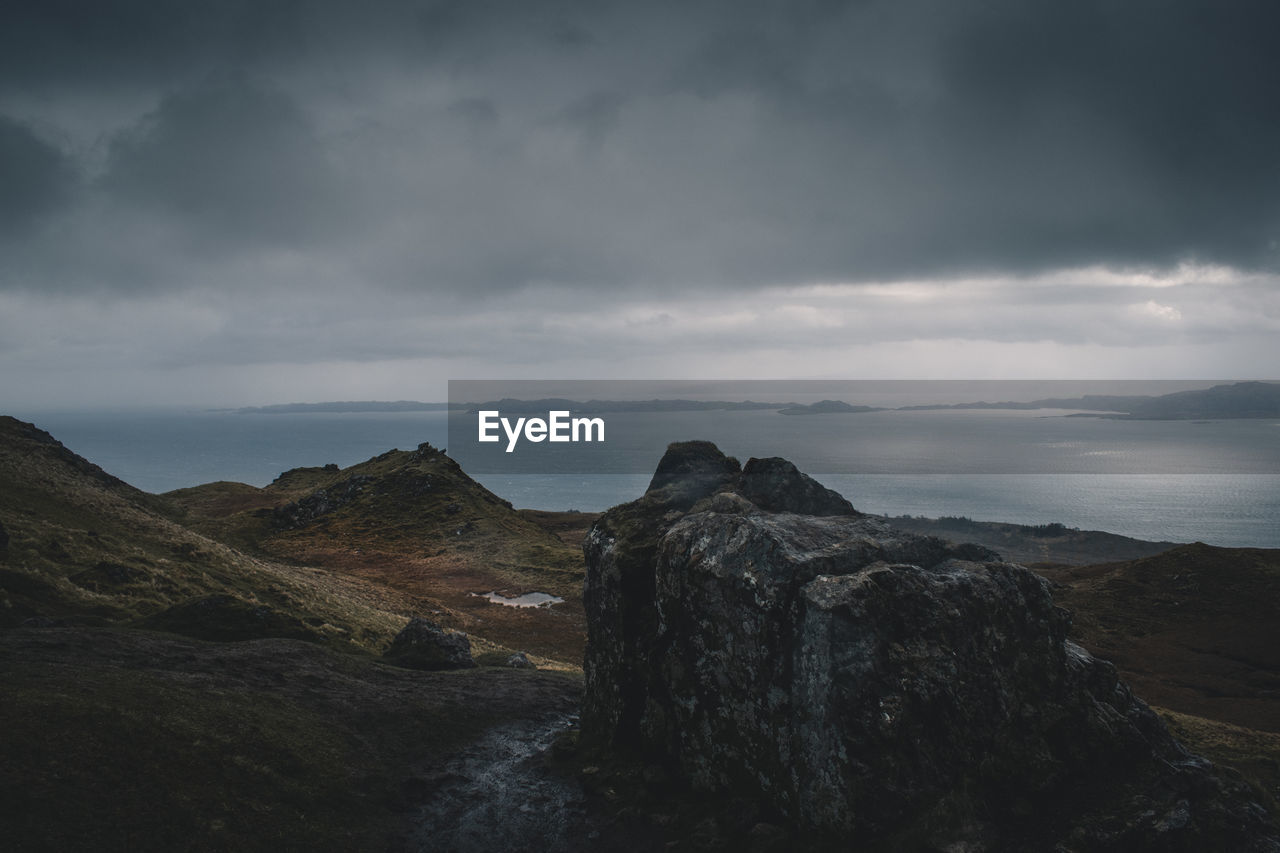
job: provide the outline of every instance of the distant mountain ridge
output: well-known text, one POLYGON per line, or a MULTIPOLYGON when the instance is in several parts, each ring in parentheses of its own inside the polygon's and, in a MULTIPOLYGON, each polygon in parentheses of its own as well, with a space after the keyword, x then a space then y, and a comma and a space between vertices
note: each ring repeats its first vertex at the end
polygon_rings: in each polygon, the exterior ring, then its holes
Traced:
POLYGON ((1160 396, 1140 404, 1127 413, 1129 417, 1135 419, 1261 418, 1280 416, 1280 383, 1251 381, 1218 386, 1200 391, 1186 391, 1160 396))
POLYGON ((846 414, 890 411, 1067 409, 1083 412, 1077 416, 1162 420, 1259 418, 1280 417, 1280 382, 1244 381, 1163 395, 1110 395, 1090 394, 1068 398, 1045 398, 1028 401, 977 401, 949 404, 919 404, 891 408, 856 404, 830 399, 806 405, 793 402, 723 401, 675 399, 577 401, 565 398, 543 398, 530 400, 510 398, 474 403, 400 401, 358 401, 282 404, 234 409, 237 414, 287 414, 321 412, 374 412, 463 411, 473 414, 482 410, 495 410, 510 414, 535 414, 564 409, 581 415, 630 412, 773 411, 786 415, 846 414))
POLYGON ((1103 416, 1128 419, 1165 420, 1223 419, 1280 417, 1280 383, 1259 381, 1245 381, 1199 390, 1183 391, 1159 396, 1089 395, 1073 398, 1048 398, 1025 402, 977 402, 942 405, 921 405, 902 407, 904 411, 956 409, 1029 410, 1042 409, 1076 409, 1090 412, 1079 417, 1096 417, 1103 416))
POLYGON ((861 405, 854 405, 838 400, 823 400, 813 404, 793 406, 779 410, 779 414, 788 415, 841 414, 884 411, 884 408, 861 405))

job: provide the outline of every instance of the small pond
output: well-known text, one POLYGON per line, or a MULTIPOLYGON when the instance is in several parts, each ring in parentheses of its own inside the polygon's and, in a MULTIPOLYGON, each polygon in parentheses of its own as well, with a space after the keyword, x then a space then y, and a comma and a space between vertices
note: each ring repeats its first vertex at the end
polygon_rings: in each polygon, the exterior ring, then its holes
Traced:
POLYGON ((485 598, 494 603, 507 606, 524 608, 537 607, 547 607, 564 601, 565 599, 541 592, 532 592, 514 597, 506 597, 494 591, 482 594, 476 593, 471 594, 485 598))

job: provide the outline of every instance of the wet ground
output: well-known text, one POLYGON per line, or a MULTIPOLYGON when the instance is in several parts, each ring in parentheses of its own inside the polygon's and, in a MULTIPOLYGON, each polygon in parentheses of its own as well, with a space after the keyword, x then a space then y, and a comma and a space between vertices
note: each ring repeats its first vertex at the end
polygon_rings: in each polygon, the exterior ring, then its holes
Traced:
POLYGON ((587 849, 591 840, 599 838, 599 830, 590 826, 584 792, 575 778, 557 773, 547 765, 546 754, 556 739, 576 725, 576 717, 557 713, 539 720, 519 721, 497 727, 448 762, 434 779, 437 784, 420 813, 410 849, 424 851, 455 851, 459 853, 483 853, 520 850, 571 851, 587 849))

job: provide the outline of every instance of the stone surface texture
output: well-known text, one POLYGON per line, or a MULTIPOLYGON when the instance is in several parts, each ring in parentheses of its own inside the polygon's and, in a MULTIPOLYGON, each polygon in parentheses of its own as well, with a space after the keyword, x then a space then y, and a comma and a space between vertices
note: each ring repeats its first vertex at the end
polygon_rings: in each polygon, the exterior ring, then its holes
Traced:
POLYGON ((1111 666, 1069 641, 1070 615, 1055 606, 1045 580, 977 545, 958 546, 896 530, 863 514, 782 459, 750 460, 743 468, 705 441, 671 445, 644 497, 603 514, 583 544, 589 566, 584 591, 589 627, 582 726, 584 744, 619 761, 658 767, 683 790, 752 799, 818 843, 888 843, 891 849, 1280 850, 1275 829, 1246 786, 1182 749, 1151 710, 1122 684, 1111 666))

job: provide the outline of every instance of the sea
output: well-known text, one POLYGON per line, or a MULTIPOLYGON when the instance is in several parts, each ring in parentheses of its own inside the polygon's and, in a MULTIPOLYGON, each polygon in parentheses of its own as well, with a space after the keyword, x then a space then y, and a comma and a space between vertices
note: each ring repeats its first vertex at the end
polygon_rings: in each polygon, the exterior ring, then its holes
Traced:
MULTIPOLYGON (((786 417, 773 412, 653 412, 611 416, 611 436, 642 437, 596 449, 598 464, 558 464, 552 456, 537 465, 462 467, 487 488, 523 509, 599 511, 642 495, 667 441, 706 438, 744 461, 751 456, 782 456, 850 500, 861 511, 888 515, 951 516, 1026 524, 1057 524, 1157 541, 1202 542, 1218 546, 1280 548, 1280 421, 1273 419, 1190 421, 1134 421, 1075 416, 1067 411, 934 410, 786 417)), ((456 431, 461 413, 431 412, 274 413, 165 409, 100 412, 16 412, 110 473, 146 491, 160 493, 214 481, 236 481, 262 487, 293 467, 354 464, 394 448, 411 449, 424 441, 447 450, 451 416, 456 431)))

